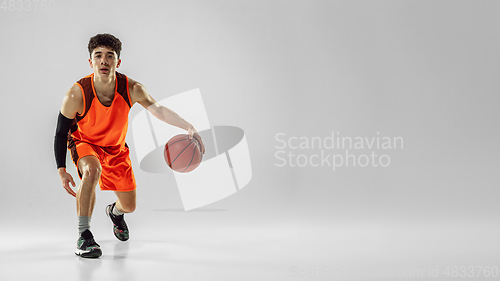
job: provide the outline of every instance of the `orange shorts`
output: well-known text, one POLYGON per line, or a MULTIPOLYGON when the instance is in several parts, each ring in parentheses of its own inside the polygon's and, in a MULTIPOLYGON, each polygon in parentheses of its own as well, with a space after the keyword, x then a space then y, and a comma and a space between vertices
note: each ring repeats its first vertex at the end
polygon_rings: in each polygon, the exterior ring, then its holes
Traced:
POLYGON ((132 170, 131 161, 129 157, 129 149, 126 144, 122 145, 102 147, 75 139, 71 139, 68 144, 68 149, 70 150, 73 161, 77 168, 80 179, 83 177, 78 167, 79 160, 84 157, 91 155, 96 157, 100 162, 102 171, 99 181, 100 190, 105 190, 125 192, 135 190, 136 188, 136 181, 132 170))

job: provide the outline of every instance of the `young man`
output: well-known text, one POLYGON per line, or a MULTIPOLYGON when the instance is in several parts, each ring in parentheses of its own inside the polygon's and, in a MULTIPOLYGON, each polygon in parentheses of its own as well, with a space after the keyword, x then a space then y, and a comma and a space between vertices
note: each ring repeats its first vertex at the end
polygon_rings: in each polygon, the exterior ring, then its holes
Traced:
POLYGON ((90 39, 88 46, 90 56, 89 63, 94 73, 81 79, 72 86, 64 97, 57 124, 54 147, 58 172, 65 190, 71 195, 76 197, 78 219, 79 237, 75 254, 84 257, 95 258, 101 256, 102 252, 89 229, 95 202, 95 188, 98 182, 101 190, 113 190, 118 200, 106 207, 106 214, 112 219, 115 238, 123 241, 129 240, 129 232, 124 219, 124 213, 132 213, 136 207, 136 185, 129 155, 129 150, 125 141, 128 125, 128 112, 135 103, 139 103, 157 118, 169 124, 186 130, 190 139, 198 145, 203 153, 205 149, 200 136, 193 126, 173 111, 157 103, 147 92, 143 85, 116 71, 121 63, 120 54, 122 42, 111 34, 98 34, 90 39), (77 168, 81 181, 76 193, 71 189, 70 184, 75 188, 75 183, 71 175, 66 172, 66 151, 69 147, 73 161, 77 168))

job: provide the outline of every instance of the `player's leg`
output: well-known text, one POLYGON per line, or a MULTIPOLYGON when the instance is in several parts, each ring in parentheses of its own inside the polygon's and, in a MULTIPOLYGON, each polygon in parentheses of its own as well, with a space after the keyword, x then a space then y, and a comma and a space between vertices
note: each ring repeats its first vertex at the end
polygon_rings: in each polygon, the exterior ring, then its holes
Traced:
POLYGON ((80 173, 82 177, 80 184, 77 191, 76 201, 77 207, 77 212, 78 216, 84 216, 91 217, 92 215, 95 204, 95 198, 96 194, 95 189, 101 175, 101 165, 97 157, 90 155, 84 157, 79 160, 78 166, 80 173))
POLYGON ((136 205, 136 189, 131 191, 124 192, 114 191, 117 196, 117 200, 115 203, 111 204, 106 207, 106 213, 111 219, 113 223, 113 228, 114 234, 116 238, 122 241, 127 241, 129 238, 129 232, 128 227, 124 219, 124 214, 134 212, 136 205))
POLYGON ((78 160, 78 169, 81 176, 81 181, 77 191, 76 201, 79 226, 80 237, 77 242, 77 247, 75 254, 84 257, 95 258, 101 256, 102 252, 99 245, 95 241, 93 236, 89 229, 90 227, 90 221, 93 211, 95 203, 95 195, 96 197, 95 189, 101 174, 101 165, 97 157, 93 155, 87 155, 78 160))
POLYGON ((132 168, 131 162, 129 156, 129 150, 127 144, 114 147, 106 147, 105 161, 103 161, 101 180, 99 183, 101 187, 101 189, 114 191, 117 197, 117 201, 111 204, 106 207, 106 213, 111 219, 113 223, 113 231, 116 238, 122 241, 125 241, 129 239, 129 231, 124 219, 124 213, 130 213, 134 211, 136 206, 136 183, 132 168))
POLYGON ((132 191, 125 192, 115 191, 115 193, 117 197, 116 206, 115 206, 120 212, 125 213, 131 213, 135 211, 136 205, 136 190, 132 190, 132 191))

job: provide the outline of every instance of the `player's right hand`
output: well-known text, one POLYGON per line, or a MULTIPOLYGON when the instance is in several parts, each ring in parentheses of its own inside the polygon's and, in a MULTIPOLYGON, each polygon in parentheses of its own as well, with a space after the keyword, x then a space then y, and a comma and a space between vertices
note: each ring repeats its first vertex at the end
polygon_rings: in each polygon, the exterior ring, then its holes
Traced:
POLYGON ((65 168, 59 168, 59 174, 64 188, 67 192, 69 194, 75 197, 76 197, 76 194, 70 186, 69 183, 71 183, 73 187, 76 187, 76 185, 72 177, 69 173, 66 172, 65 168))

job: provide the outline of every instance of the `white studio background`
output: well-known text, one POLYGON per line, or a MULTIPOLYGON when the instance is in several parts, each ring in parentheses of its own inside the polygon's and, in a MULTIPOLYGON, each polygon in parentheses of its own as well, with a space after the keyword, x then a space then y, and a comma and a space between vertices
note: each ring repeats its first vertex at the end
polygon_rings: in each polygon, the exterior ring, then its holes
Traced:
MULTIPOLYGON (((88 65, 87 42, 96 33, 112 33, 123 42, 120 71, 144 84, 152 96, 158 100, 195 88, 200 88, 211 124, 238 126, 246 132, 252 163, 253 179, 244 190, 208 207, 227 211, 212 214, 252 224, 265 224, 279 229, 281 225, 293 225, 296 254, 318 265, 332 261, 344 228, 358 229, 360 251, 354 242, 350 249, 359 255, 343 255, 356 263, 382 255, 388 262, 406 260, 411 264, 435 259, 436 263, 449 259, 463 264, 498 263, 499 209, 499 142, 498 119, 500 60, 500 1, 199 1, 54 1, 50 10, 10 11, 10 0, 0 12, 0 76, 2 97, 0 166, 2 185, 0 200, 0 221, 2 231, 16 232, 18 227, 27 223, 46 227, 75 228, 74 200, 62 188, 55 168, 53 141, 57 115, 64 95, 72 84, 92 71, 88 65), (402 148, 374 151, 390 156, 390 165, 383 167, 317 166, 321 149, 313 147, 292 148, 314 137, 324 140, 333 133, 351 137, 400 137, 405 141, 402 148), (301 155, 302 167, 293 162, 280 160, 279 151, 301 155), (377 241, 388 231, 398 237, 394 244, 382 244, 377 241)), ((173 175, 141 172, 133 151, 132 158, 139 189, 139 209, 150 210, 182 208, 173 175)), ((97 192, 103 206, 112 194, 97 192)), ((144 108, 136 104, 130 113, 131 118, 144 108)), ((345 150, 323 150, 328 154, 346 154, 345 150)), ((128 143, 134 144, 129 132, 128 143)))

